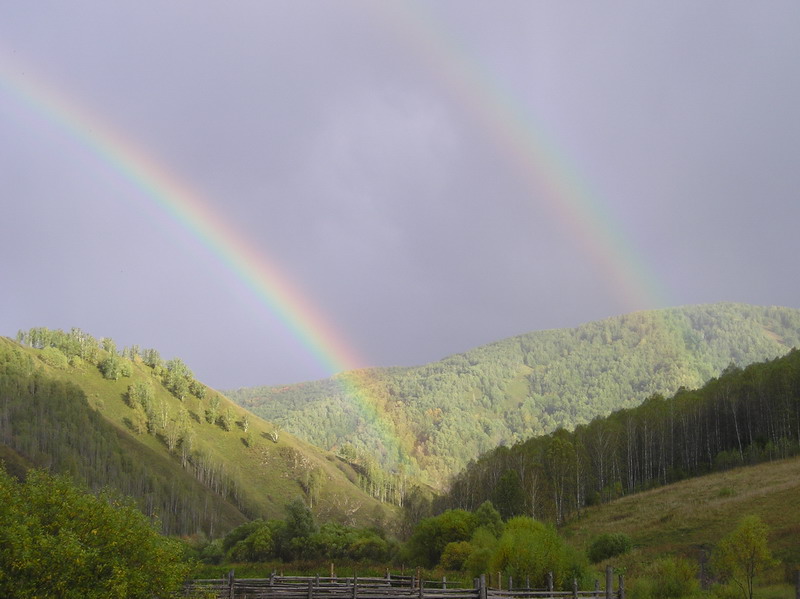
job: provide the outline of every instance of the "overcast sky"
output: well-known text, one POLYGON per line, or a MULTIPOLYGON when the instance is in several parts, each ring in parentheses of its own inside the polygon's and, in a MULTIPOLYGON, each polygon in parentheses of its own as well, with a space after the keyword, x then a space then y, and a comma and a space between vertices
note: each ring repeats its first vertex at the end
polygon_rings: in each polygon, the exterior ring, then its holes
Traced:
POLYGON ((125 152, 134 147, 213 211, 318 312, 361 366, 417 365, 528 331, 571 326, 639 309, 721 301, 800 307, 800 2, 783 2, 497 2, 115 1, 81 0, 0 3, 0 167, 3 228, 0 237, 0 335, 35 326, 83 330, 183 358, 201 381, 219 388, 298 382, 330 375, 328 364, 205 241, 124 174, 125 152), (86 122, 101 123, 120 140, 117 155, 92 145, 96 131, 86 122), (69 122, 79 112, 90 121, 69 122))

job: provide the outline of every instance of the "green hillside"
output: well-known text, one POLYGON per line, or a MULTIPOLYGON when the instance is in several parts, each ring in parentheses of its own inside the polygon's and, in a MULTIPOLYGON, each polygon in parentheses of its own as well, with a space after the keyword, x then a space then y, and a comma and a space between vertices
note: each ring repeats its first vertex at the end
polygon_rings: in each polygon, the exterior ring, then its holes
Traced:
POLYGON ((227 392, 234 401, 316 445, 340 453, 382 479, 373 481, 371 492, 381 493, 385 485, 397 486, 395 478, 382 473, 388 470, 399 476, 412 475, 442 489, 451 476, 481 453, 564 427, 570 429, 618 409, 635 406, 652 394, 670 395, 682 387, 698 387, 732 363, 743 365, 782 355, 800 343, 800 310, 725 303, 635 313, 567 329, 534 332, 494 343, 420 367, 376 369, 345 373, 331 379, 289 386, 245 388, 227 392))
POLYGON ((118 353, 110 340, 99 342, 76 328, 69 333, 37 329, 18 335, 20 343, 0 337, 0 455, 10 471, 19 473, 30 465, 69 475, 92 490, 109 486, 135 498, 145 513, 159 515, 166 533, 219 535, 247 519, 283 517, 285 504, 301 496, 320 520, 367 524, 393 517, 393 509, 365 495, 357 486, 358 472, 334 455, 316 448, 239 407, 219 393, 197 382, 181 360, 162 361, 156 351, 128 348, 118 353))
POLYGON ((796 539, 800 531, 800 512, 797 508, 797 498, 800 493, 800 457, 786 459, 702 476, 618 499, 606 504, 589 508, 560 530, 566 539, 579 550, 584 550, 594 538, 605 533, 624 533, 632 539, 634 550, 629 554, 612 558, 614 565, 632 572, 640 571, 657 558, 667 555, 681 555, 694 561, 709 553, 722 537, 731 532, 743 516, 753 514, 760 516, 770 529, 769 546, 777 558, 781 559, 790 572, 800 563, 800 550, 796 539))

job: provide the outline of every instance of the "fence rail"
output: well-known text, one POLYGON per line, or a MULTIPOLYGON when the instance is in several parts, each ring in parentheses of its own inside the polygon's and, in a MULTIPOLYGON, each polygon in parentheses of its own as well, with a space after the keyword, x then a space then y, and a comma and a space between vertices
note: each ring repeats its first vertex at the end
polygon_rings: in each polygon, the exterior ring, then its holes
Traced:
POLYGON ((351 578, 310 576, 289 577, 272 575, 268 578, 235 578, 233 571, 223 578, 191 580, 185 585, 184 593, 188 598, 195 595, 212 596, 221 599, 511 599, 568 598, 625 599, 624 578, 620 576, 617 591, 613 589, 612 571, 610 567, 606 570, 606 589, 601 591, 597 581, 594 590, 579 590, 575 580, 571 591, 558 591, 553 588, 552 573, 548 577, 547 589, 528 589, 528 582, 523 588, 513 588, 513 582, 509 577, 507 590, 499 588, 502 583, 498 578, 498 589, 488 586, 485 576, 475 579, 473 587, 458 587, 444 579, 440 581, 424 580, 414 576, 393 576, 388 573, 386 577, 355 577, 351 578))

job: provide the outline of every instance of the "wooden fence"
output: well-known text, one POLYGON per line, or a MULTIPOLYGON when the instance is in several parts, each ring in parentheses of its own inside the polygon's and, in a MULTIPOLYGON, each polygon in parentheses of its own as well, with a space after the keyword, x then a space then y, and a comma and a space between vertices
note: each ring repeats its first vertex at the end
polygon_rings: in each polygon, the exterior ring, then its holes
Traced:
POLYGON ((387 572, 386 577, 294 577, 273 575, 268 578, 235 578, 233 570, 224 578, 192 580, 185 585, 185 596, 212 596, 221 599, 541 599, 549 598, 558 599, 625 599, 624 578, 620 575, 617 590, 613 590, 613 572, 610 566, 606 571, 606 588, 601 591, 599 581, 595 582, 595 590, 578 590, 577 581, 573 581, 572 589, 568 591, 558 591, 553 589, 552 574, 548 576, 547 588, 531 589, 528 583, 515 585, 512 579, 508 577, 506 590, 501 589, 503 582, 498 575, 496 587, 492 587, 485 576, 475 579, 472 587, 460 587, 443 580, 421 580, 416 576, 393 576, 387 572))

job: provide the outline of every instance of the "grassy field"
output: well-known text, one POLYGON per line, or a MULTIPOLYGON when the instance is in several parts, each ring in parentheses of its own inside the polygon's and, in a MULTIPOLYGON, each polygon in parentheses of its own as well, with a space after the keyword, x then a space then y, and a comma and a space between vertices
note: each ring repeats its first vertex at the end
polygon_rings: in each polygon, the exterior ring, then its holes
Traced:
MULTIPOLYGON (((562 531, 568 542, 578 549, 585 550, 593 538, 603 533, 625 533, 633 540, 634 551, 610 560, 613 565, 634 574, 659 557, 670 555, 682 556, 697 562, 709 555, 718 541, 733 530, 743 516, 755 513, 770 527, 769 544, 772 554, 783 562, 764 582, 780 582, 787 579, 800 563, 800 458, 792 458, 692 479, 622 498, 611 503, 587 509, 581 516, 568 524, 562 531)), ((770 591, 770 596, 781 597, 787 590, 779 585, 770 591)))

